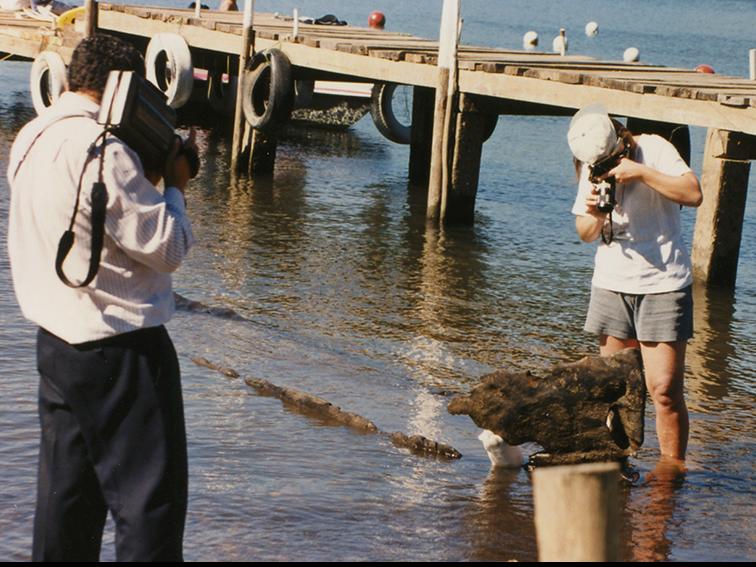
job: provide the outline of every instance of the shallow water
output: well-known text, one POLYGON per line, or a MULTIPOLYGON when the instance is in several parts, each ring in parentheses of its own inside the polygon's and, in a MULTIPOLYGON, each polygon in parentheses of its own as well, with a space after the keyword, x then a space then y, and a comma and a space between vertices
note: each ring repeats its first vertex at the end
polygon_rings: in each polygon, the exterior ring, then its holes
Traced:
MULTIPOLYGON (((492 471, 470 419, 446 414, 450 393, 466 391, 481 375, 496 368, 536 370, 595 351, 594 339, 580 331, 588 298, 593 248, 577 241, 570 211, 575 189, 565 142, 567 119, 502 117, 484 151, 475 227, 437 232, 425 229, 423 192, 406 185, 408 149, 383 140, 367 118, 346 132, 290 130, 280 142, 275 176, 264 180, 229 179, 229 138, 220 127, 199 130, 206 164, 187 195, 198 244, 174 279, 176 290, 187 298, 238 311, 243 321, 180 310, 168 326, 181 358, 190 452, 190 496, 185 555, 190 560, 534 560, 536 553, 530 479, 525 471, 492 471), (382 430, 421 434, 455 446, 464 458, 450 462, 415 457, 379 436, 361 434, 292 412, 275 399, 259 397, 241 381, 192 364, 197 355, 241 373, 310 392, 374 421, 382 430)), ((756 214, 752 198, 746 211, 737 287, 732 295, 696 289, 696 336, 689 348, 686 389, 691 414, 690 469, 684 479, 653 478, 657 455, 652 406, 648 407, 646 444, 633 462, 643 476, 640 485, 623 491, 622 559, 754 560, 753 459, 754 364, 756 360, 756 214)), ((582 2, 541 2, 463 3, 465 42, 519 47, 523 31, 538 29, 545 47, 561 25, 567 27, 572 51, 619 58, 630 40, 639 41, 644 62, 691 66, 705 61, 721 72, 745 75, 756 12, 754 2, 635 2, 620 14, 612 3, 582 2), (586 20, 597 19, 602 29, 595 43, 580 35, 586 20)), ((28 560, 33 513, 37 440, 34 329, 22 319, 13 296, 5 253, 0 260, 0 368, 4 377, 0 407, 0 559, 28 560)), ((27 87, 29 64, 2 62, 0 72, 0 170, 5 171, 8 150, 17 130, 33 115, 27 87)), ((331 12, 357 24, 377 7, 387 14, 389 28, 432 37, 439 14, 423 12, 411 2, 357 2, 335 8, 333 2, 308 2, 309 16, 331 12)), ((699 172, 705 131, 692 129, 694 168, 699 172)), ((257 0, 258 10, 287 12, 295 3, 257 0)), ((7 185, 0 178, 0 225, 7 220, 7 185)), ((108 530, 102 558, 112 559, 112 530, 108 530)), ((693 233, 694 211, 683 212, 688 237, 693 233)))

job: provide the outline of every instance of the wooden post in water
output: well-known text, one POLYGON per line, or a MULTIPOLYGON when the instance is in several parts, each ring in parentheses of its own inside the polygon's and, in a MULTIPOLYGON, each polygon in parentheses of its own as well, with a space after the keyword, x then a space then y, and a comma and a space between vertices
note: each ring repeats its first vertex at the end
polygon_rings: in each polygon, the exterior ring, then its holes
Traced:
POLYGON ((473 224, 475 203, 477 192, 483 143, 492 129, 491 121, 499 117, 478 112, 465 94, 460 95, 459 110, 456 114, 450 179, 442 206, 441 220, 446 224, 473 224))
POLYGON ((441 214, 444 184, 449 178, 448 148, 452 106, 456 82, 456 55, 459 27, 460 0, 444 0, 439 39, 438 68, 438 78, 435 97, 431 163, 426 216, 428 220, 438 222, 441 214))
POLYGON ((756 137, 717 129, 709 129, 705 146, 701 180, 704 201, 697 211, 692 253, 693 275, 708 286, 734 287, 736 277, 750 167, 750 160, 756 158, 756 137))
POLYGON ((85 6, 86 20, 84 32, 84 38, 92 37, 95 33, 97 27, 98 9, 98 4, 96 0, 85 0, 85 6))
POLYGON ((242 107, 242 80, 250 54, 250 47, 253 43, 254 39, 253 23, 254 15, 254 0, 245 0, 244 7, 242 30, 242 37, 239 61, 237 88, 234 121, 231 155, 231 170, 235 173, 238 169, 238 159, 241 152, 241 145, 245 123, 242 107))
POLYGON ((591 463, 578 465, 536 468, 533 472, 533 485, 535 520, 539 562, 553 562, 617 561, 618 557, 619 515, 618 497, 619 463, 591 463))
POLYGON ((411 184, 427 186, 430 169, 432 146, 434 89, 415 86, 413 90, 411 132, 409 166, 409 180, 411 184))

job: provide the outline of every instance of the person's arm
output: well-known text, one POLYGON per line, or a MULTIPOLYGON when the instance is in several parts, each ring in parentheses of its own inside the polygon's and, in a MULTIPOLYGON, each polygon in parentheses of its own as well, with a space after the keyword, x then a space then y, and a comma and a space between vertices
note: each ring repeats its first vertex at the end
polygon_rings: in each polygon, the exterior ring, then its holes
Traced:
POLYGON ((668 199, 681 205, 693 207, 697 207, 701 204, 703 197, 697 176, 691 171, 678 176, 668 175, 646 165, 634 161, 628 158, 623 158, 617 166, 609 172, 607 176, 614 176, 618 183, 626 183, 637 180, 641 181, 668 199))
POLYGON ((176 270, 195 241, 185 209, 184 190, 189 179, 188 166, 185 159, 174 155, 168 160, 163 174, 165 187, 163 196, 143 173, 138 160, 132 152, 118 143, 108 147, 107 156, 111 166, 106 168, 107 186, 110 196, 106 218, 106 232, 129 257, 159 272, 168 273, 176 270))
POLYGON ((602 228, 607 218, 607 213, 602 213, 597 209, 598 199, 598 190, 594 187, 585 199, 585 204, 586 214, 576 215, 575 220, 575 224, 578 235, 583 242, 592 242, 600 236, 602 228))

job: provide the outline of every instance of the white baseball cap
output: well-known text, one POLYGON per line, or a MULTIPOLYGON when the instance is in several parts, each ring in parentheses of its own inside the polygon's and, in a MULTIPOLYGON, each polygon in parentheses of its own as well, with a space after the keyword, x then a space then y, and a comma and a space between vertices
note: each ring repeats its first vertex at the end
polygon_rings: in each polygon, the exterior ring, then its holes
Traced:
POLYGON ((610 155, 616 148, 618 144, 618 136, 605 108, 599 104, 592 104, 581 109, 572 118, 567 136, 569 146, 574 156, 580 161, 587 164, 593 164, 610 155))

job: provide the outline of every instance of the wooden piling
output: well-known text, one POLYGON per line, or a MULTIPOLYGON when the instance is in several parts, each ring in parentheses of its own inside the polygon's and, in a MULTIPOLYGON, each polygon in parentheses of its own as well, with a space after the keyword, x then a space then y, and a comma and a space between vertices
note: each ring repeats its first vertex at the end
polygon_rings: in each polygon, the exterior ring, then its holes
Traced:
POLYGON ((274 170, 277 145, 277 138, 276 134, 267 134, 259 130, 254 129, 247 125, 250 132, 248 137, 249 143, 242 153, 248 158, 247 169, 247 174, 258 176, 272 174, 274 170))
POLYGON ((704 201, 697 211, 692 253, 693 276, 708 286, 734 287, 741 239, 751 159, 756 158, 756 138, 718 129, 709 129, 705 146, 701 180, 704 201))
POLYGON ((466 98, 462 95, 459 106, 461 111, 455 113, 454 138, 451 163, 451 172, 445 199, 442 202, 441 217, 443 224, 473 224, 475 203, 478 185, 483 144, 486 138, 486 134, 490 132, 492 116, 472 110, 466 98))
POLYGON ((618 501, 619 463, 592 463, 588 464, 538 468, 533 471, 533 485, 535 520, 539 561, 579 562, 590 561, 616 561, 618 556, 619 508, 618 501))
POLYGON ((86 19, 84 31, 84 38, 92 37, 94 35, 97 28, 98 10, 98 2, 95 0, 85 0, 85 9, 86 19))
POLYGON ((448 180, 449 167, 448 156, 449 132, 451 125, 451 116, 456 79, 456 53, 459 30, 460 0, 444 0, 439 40, 437 85, 435 97, 431 163, 426 216, 429 221, 438 222, 440 218, 444 186, 444 182, 448 180))
POLYGON ((412 114, 409 166, 409 180, 411 184, 426 186, 429 180, 432 147, 434 90, 429 88, 415 86, 413 89, 412 114))
POLYGON ((232 141, 231 160, 231 168, 232 172, 237 172, 239 165, 238 159, 242 149, 242 139, 244 131, 245 120, 242 108, 242 81, 250 55, 250 49, 253 49, 254 35, 253 27, 254 13, 254 0, 245 0, 242 28, 242 35, 239 62, 236 100, 234 118, 234 124, 232 141))

